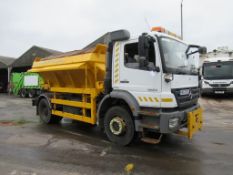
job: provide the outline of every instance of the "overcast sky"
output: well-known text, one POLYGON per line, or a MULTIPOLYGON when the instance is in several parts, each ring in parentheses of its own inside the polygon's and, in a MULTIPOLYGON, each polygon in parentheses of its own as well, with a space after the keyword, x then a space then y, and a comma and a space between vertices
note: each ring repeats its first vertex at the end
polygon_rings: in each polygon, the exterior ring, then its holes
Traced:
MULTIPOLYGON (((18 57, 33 45, 44 47, 61 51, 68 51, 82 48, 95 39, 106 32, 124 28, 131 32, 131 36, 135 36, 143 32, 149 31, 149 28, 153 26, 163 26, 169 30, 174 32, 180 35, 180 0, 87 0, 0 0, 0 55, 18 57)), ((233 50, 233 1, 229 0, 183 0, 184 18, 184 38, 186 42, 207 46, 209 51, 214 49, 219 46, 227 46, 233 50)))

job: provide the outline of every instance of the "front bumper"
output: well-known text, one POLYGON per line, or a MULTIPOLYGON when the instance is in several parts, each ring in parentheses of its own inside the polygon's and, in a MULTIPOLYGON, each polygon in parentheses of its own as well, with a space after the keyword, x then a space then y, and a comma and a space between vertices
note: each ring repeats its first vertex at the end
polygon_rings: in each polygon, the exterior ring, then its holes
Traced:
POLYGON ((233 94, 233 88, 202 88, 201 90, 201 94, 218 94, 218 92, 223 92, 225 94, 233 94))
POLYGON ((181 135, 186 136, 191 139, 193 135, 194 134, 199 130, 202 128, 203 119, 202 116, 202 110, 200 106, 199 105, 195 105, 195 106, 189 108, 181 111, 164 112, 160 112, 158 115, 154 116, 142 116, 140 120, 136 120, 135 122, 136 130, 141 131, 143 132, 145 129, 149 130, 153 132, 157 132, 163 134, 175 133, 181 135), (171 128, 170 126, 169 128, 169 121, 176 118, 177 120, 178 118, 178 122, 176 126, 171 128))

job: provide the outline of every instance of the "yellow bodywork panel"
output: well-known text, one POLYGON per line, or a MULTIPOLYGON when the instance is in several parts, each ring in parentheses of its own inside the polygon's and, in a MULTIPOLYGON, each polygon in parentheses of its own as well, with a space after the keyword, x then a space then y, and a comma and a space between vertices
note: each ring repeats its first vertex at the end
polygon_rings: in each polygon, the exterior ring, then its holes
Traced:
POLYGON ((67 65, 61 65, 63 66, 59 65, 50 67, 41 67, 37 69, 36 68, 32 70, 35 72, 44 72, 59 71, 66 70, 66 71, 68 70, 81 69, 82 66, 84 66, 84 63, 75 63, 77 64, 67 65))
POLYGON ((68 100, 55 99, 51 99, 51 103, 54 104, 59 104, 69 106, 84 108, 91 109, 91 103, 86 103, 74 101, 68 100))
MULTIPOLYGON (((93 49, 79 54, 67 56, 65 55, 62 57, 58 56, 51 59, 42 59, 34 61, 32 68, 29 72, 36 72, 40 74, 43 78, 46 84, 48 84, 50 88, 56 87, 63 88, 96 88, 96 82, 104 82, 105 69, 106 46, 99 44, 93 49)), ((98 91, 102 91, 99 88, 98 91)))
POLYGON ((85 122, 93 124, 97 123, 96 122, 96 98, 104 89, 105 65, 106 53, 107 49, 106 45, 100 44, 93 48, 89 50, 72 52, 66 53, 59 55, 42 59, 36 59, 33 64, 32 69, 29 70, 29 72, 34 72, 38 73, 43 77, 45 84, 44 89, 54 94, 51 100, 52 106, 52 114, 63 117, 66 117, 85 122), (81 112, 80 114, 67 112, 68 111, 61 111, 56 107, 61 105, 72 108, 78 108, 81 112), (75 96, 79 96, 79 100, 70 99, 64 98, 67 94, 72 94, 75 96))
POLYGON ((203 111, 202 108, 199 108, 193 111, 188 113, 188 119, 187 128, 184 132, 184 130, 179 131, 178 134, 185 136, 186 136, 190 139, 192 139, 192 137, 197 131, 202 129, 203 122, 203 118, 202 115, 203 111))
POLYGON ((54 110, 52 110, 52 114, 55 115, 62 117, 69 118, 71 119, 80 121, 92 124, 94 124, 97 122, 93 120, 92 119, 92 118, 79 115, 75 114, 70 114, 72 113, 65 112, 54 110))

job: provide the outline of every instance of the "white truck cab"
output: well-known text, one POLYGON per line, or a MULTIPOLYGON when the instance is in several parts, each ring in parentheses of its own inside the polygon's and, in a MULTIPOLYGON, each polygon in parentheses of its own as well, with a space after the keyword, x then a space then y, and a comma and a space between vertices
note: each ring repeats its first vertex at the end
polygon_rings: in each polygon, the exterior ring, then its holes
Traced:
POLYGON ((147 35, 153 40, 149 43, 148 50, 148 64, 148 68, 146 65, 142 66, 140 64, 138 49, 138 39, 131 39, 127 41, 117 42, 114 51, 115 58, 113 61, 113 77, 112 79, 113 89, 119 89, 128 91, 135 97, 141 106, 157 108, 175 108, 180 106, 185 107, 192 106, 192 104, 196 103, 199 96, 198 77, 197 60, 187 58, 186 52, 188 45, 179 39, 163 33, 157 32, 152 32, 147 35), (191 98, 184 99, 181 101, 174 96, 179 95, 183 96, 187 95, 191 98), (150 100, 151 97, 154 100, 150 100))
POLYGON ((206 58, 204 62, 202 68, 202 84, 201 93, 204 94, 218 94, 233 93, 233 58, 226 56, 225 57, 221 56, 222 57, 206 58))
MULTIPOLYGON (((144 33, 137 38, 135 38, 114 42, 112 52, 108 55, 112 55, 112 59, 106 69, 111 81, 111 83, 105 83, 105 88, 108 89, 106 93, 111 98, 117 98, 124 99, 129 105, 135 120, 135 129, 137 132, 152 131, 162 134, 175 133, 184 135, 191 139, 193 134, 202 128, 202 110, 197 102, 200 95, 198 63, 199 57, 193 56, 199 52, 206 52, 206 48, 195 45, 190 45, 186 43, 174 34, 161 27, 154 27, 150 33, 144 33)), ((155 143, 159 140, 143 137, 142 141, 155 143)), ((108 135, 111 141, 111 132, 108 135)), ((116 127, 121 129, 124 125, 116 127)), ((120 121, 115 123, 122 123, 120 121)))

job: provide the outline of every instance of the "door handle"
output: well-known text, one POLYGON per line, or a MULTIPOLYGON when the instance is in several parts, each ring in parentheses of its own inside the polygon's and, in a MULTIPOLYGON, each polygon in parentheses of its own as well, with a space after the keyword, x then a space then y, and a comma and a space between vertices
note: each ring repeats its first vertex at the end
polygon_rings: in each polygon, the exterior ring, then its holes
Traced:
POLYGON ((124 81, 120 81, 120 83, 129 83, 129 81, 127 80, 122 80, 124 81))

